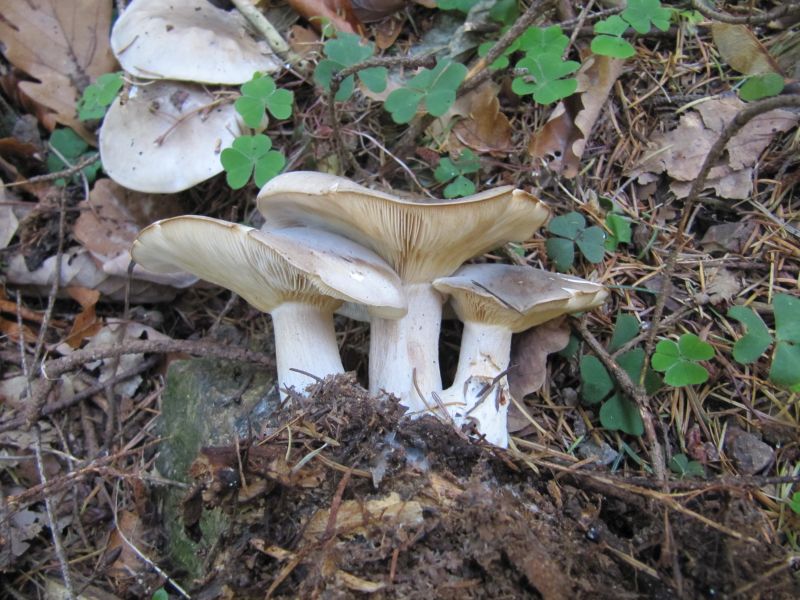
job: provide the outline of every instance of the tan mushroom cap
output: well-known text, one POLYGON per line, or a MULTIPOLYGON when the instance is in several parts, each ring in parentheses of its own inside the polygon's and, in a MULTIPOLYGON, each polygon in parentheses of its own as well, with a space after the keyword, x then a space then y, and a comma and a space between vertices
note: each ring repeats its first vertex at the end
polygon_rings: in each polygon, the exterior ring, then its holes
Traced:
POLYGON ((248 32, 246 22, 237 11, 226 11, 216 7, 206 0, 133 0, 115 23, 110 39, 111 47, 121 66, 128 72, 146 79, 167 79, 218 84, 240 84, 251 79, 255 72, 275 72, 281 65, 265 42, 257 42, 248 32))
POLYGON ((220 150, 231 145, 241 131, 233 104, 214 105, 215 98, 199 86, 167 82, 155 82, 145 86, 133 86, 124 102, 119 96, 111 106, 100 129, 99 144, 103 167, 112 179, 124 187, 143 192, 170 193, 185 190, 221 172, 220 150))
POLYGON ((405 298, 399 278, 380 257, 349 240, 328 232, 289 229, 278 232, 264 232, 245 226, 201 216, 181 216, 157 222, 142 230, 134 244, 131 253, 135 261, 150 270, 162 273, 184 270, 237 293, 259 310, 270 312, 282 303, 294 301, 312 304, 324 310, 334 311, 344 300, 365 304, 377 315, 386 318, 399 318, 406 313, 405 298))
POLYGON ((437 279, 432 283, 439 292, 449 295, 456 312, 462 321, 470 321, 503 326, 515 333, 522 331, 562 315, 590 309, 601 304, 609 294, 602 285, 567 275, 554 273, 530 267, 499 264, 476 264, 462 267, 453 276, 437 279))
POLYGON ((270 227, 308 226, 329 230, 354 240, 372 249, 390 263, 406 283, 430 282, 433 278, 452 273, 467 259, 485 252, 502 243, 527 239, 549 216, 549 209, 533 195, 509 186, 498 188, 460 199, 433 203, 417 203, 366 188, 344 178, 317 172, 289 172, 274 178, 263 187, 258 196, 258 207, 265 216, 270 227))

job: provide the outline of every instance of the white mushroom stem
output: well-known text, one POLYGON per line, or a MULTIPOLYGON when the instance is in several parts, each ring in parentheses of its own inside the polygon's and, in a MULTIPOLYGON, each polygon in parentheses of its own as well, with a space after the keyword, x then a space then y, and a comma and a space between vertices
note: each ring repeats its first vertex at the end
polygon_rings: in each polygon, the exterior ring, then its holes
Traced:
POLYGON ((292 387, 301 394, 309 384, 315 383, 313 377, 296 371, 303 371, 319 378, 344 372, 335 335, 332 313, 307 303, 286 302, 271 311, 275 341, 278 381, 282 399, 286 395, 283 389, 292 387))
POLYGON ((506 327, 467 321, 464 325, 458 365, 453 385, 442 392, 440 397, 457 426, 469 421, 475 422, 478 433, 483 434, 488 442, 503 448, 508 446, 507 415, 510 399, 507 380, 504 372, 509 366, 512 331, 506 327))
POLYGON ((443 297, 429 283, 409 284, 405 288, 409 311, 404 317, 394 320, 373 317, 371 321, 369 379, 371 392, 387 391, 397 395, 410 412, 419 416, 437 408, 431 401, 431 392, 439 392, 442 386, 438 355, 438 344, 442 313, 443 297))

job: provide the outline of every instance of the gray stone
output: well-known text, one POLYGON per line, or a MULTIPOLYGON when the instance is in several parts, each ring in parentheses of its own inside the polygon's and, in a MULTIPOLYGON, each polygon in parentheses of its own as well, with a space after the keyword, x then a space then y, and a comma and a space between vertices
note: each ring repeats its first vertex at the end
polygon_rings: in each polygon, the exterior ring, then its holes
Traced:
POLYGON ((767 444, 751 433, 735 427, 729 429, 727 433, 726 448, 733 458, 739 470, 744 474, 755 474, 766 468, 774 459, 774 450, 767 444))

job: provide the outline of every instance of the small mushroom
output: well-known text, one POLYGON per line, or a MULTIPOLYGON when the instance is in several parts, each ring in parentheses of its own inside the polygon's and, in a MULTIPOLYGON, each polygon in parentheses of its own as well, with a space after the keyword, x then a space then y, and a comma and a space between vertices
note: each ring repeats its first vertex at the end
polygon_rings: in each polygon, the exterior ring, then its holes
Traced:
POLYGON ((170 82, 154 82, 147 85, 132 87, 126 98, 118 97, 110 107, 100 128, 99 143, 103 168, 113 180, 124 187, 142 192, 169 193, 185 190, 221 172, 220 150, 230 146, 235 138, 242 133, 233 104, 220 102, 201 86, 170 82))
POLYGON ((397 321, 376 317, 371 320, 369 378, 371 392, 383 390, 395 394, 413 413, 430 410, 430 392, 442 390, 438 359, 438 347, 443 298, 430 284, 435 278, 449 275, 468 259, 506 242, 525 240, 549 217, 549 209, 532 195, 509 185, 457 200, 419 203, 369 189, 344 178, 316 172, 289 172, 274 178, 263 187, 258 196, 258 206, 272 228, 306 226, 334 232, 368 247, 387 261, 401 277, 408 301, 408 314, 397 321))
POLYGON ((589 309, 602 303, 607 296, 607 290, 599 284, 566 275, 557 274, 529 267, 498 264, 464 265, 454 276, 436 279, 432 285, 441 293, 448 294, 458 316, 464 324, 459 361, 453 385, 440 394, 440 398, 458 425, 471 419, 488 442, 501 447, 508 447, 508 438, 506 425, 510 394, 505 375, 509 365, 512 334, 523 331, 562 315, 589 309))
POLYGON ((329 232, 295 229, 267 232, 220 220, 197 216, 181 216, 157 222, 142 230, 134 244, 131 253, 135 261, 151 271, 164 272, 184 270, 236 292, 257 309, 271 314, 274 332, 279 386, 281 390, 292 387, 303 389, 309 382, 307 373, 320 377, 343 372, 333 324, 332 312, 346 300, 367 305, 371 313, 387 319, 398 318, 405 314, 406 306, 400 280, 388 264, 372 252, 351 241, 329 232))
POLYGON ((111 47, 121 66, 129 73, 147 79, 167 79, 217 84, 240 84, 251 79, 255 72, 275 72, 281 64, 265 42, 258 42, 249 34, 245 19, 236 11, 229 12, 216 7, 206 0, 133 0, 114 25, 110 39, 111 47))

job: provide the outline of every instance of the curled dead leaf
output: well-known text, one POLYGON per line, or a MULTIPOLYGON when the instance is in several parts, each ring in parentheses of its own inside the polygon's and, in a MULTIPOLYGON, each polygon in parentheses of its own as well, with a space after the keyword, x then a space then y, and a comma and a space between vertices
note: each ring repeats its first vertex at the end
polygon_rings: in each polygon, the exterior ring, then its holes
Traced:
POLYGON ((337 31, 362 35, 364 31, 363 25, 354 12, 351 0, 288 0, 291 7, 298 13, 305 18, 319 31, 322 25, 323 19, 327 19, 337 31))
POLYGON ((782 74, 780 68, 775 60, 747 26, 742 24, 734 24, 715 22, 711 26, 713 40, 722 59, 733 69, 745 75, 753 75, 771 72, 782 74))
POLYGON ((570 329, 564 318, 559 318, 530 329, 516 336, 512 350, 511 367, 508 376, 510 391, 515 398, 519 399, 538 390, 545 382, 547 371, 547 358, 549 354, 560 351, 566 347, 569 342, 570 329))
POLYGON ((500 87, 491 82, 487 82, 457 101, 457 112, 466 117, 454 125, 451 134, 451 150, 455 149, 460 145, 466 146, 480 153, 507 153, 512 148, 511 139, 512 129, 509 121, 505 114, 501 112, 497 94, 500 87), (457 140, 459 144, 453 144, 453 137, 457 140))

